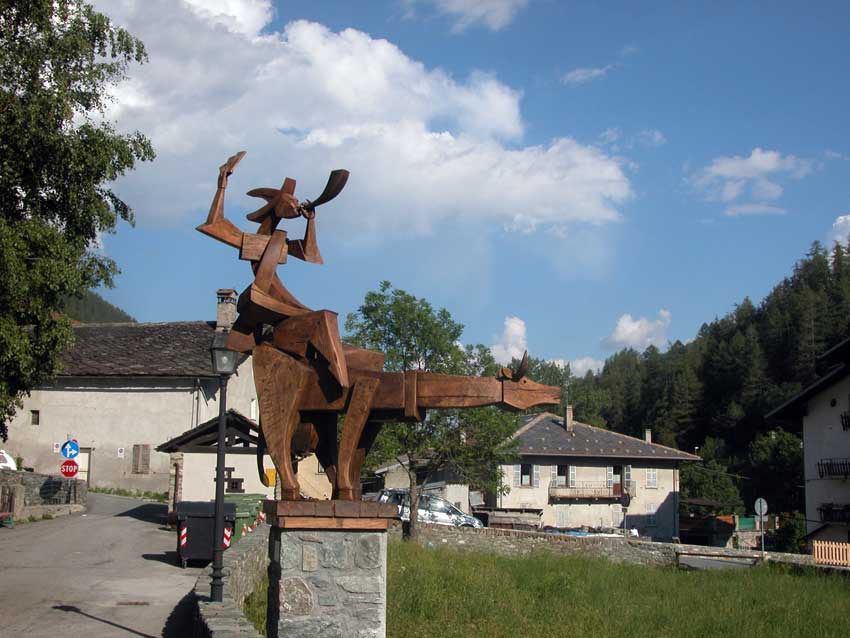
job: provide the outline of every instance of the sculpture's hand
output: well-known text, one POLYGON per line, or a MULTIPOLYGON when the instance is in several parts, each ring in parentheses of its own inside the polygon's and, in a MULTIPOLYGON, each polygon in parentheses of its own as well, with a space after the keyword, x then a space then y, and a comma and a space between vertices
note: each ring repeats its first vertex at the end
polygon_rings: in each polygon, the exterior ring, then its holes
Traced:
POLYGON ((240 152, 228 158, 228 159, 224 164, 219 167, 218 188, 224 190, 227 186, 227 178, 233 173, 236 166, 246 154, 245 150, 240 152))
POLYGON ((309 220, 314 218, 316 214, 316 208, 304 208, 303 206, 299 209, 302 216, 309 220))

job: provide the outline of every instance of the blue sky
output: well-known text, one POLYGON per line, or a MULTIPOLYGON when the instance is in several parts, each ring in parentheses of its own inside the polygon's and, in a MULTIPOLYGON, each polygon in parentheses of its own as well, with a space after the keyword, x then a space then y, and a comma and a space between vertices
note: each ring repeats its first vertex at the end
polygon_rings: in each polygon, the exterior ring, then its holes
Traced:
MULTIPOLYGON (((574 361, 581 372, 620 347, 692 339, 701 324, 725 313, 745 296, 760 300, 816 239, 827 243, 850 230, 850 154, 848 61, 850 57, 850 7, 845 3, 792 4, 674 3, 650 7, 529 0, 393 0, 352 3, 249 0, 112 0, 95 5, 147 43, 151 61, 131 70, 107 115, 122 130, 140 129, 151 137, 159 158, 122 179, 115 187, 137 213, 137 226, 104 238, 105 249, 124 271, 106 297, 142 321, 211 318, 217 287, 249 285, 251 269, 230 249, 196 233, 214 191, 217 166, 238 149, 249 152, 231 179, 225 214, 247 231, 244 213, 257 207, 245 191, 295 178, 300 199, 317 196, 332 168, 351 169, 350 182, 338 199, 318 211, 319 241, 326 263, 320 267, 291 260, 279 270, 284 283, 307 305, 339 311, 341 322, 382 279, 447 309, 466 326, 464 341, 486 343, 502 358, 528 349, 533 356, 574 361)), ((296 222, 285 228, 294 236, 302 231, 296 222)))

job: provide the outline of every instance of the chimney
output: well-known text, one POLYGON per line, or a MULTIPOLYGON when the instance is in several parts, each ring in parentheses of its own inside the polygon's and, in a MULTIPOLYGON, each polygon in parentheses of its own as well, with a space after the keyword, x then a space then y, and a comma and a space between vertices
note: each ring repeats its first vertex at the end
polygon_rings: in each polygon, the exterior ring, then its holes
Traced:
POLYGON ((652 434, 651 429, 645 429, 645 439, 646 443, 652 443, 652 434))
POLYGON ((573 407, 572 405, 566 405, 565 410, 564 422, 565 428, 568 433, 574 433, 573 407))
POLYGON ((231 328, 236 319, 237 309, 236 311, 237 297, 235 289, 219 289, 216 294, 217 296, 217 307, 216 332, 228 332, 231 328))

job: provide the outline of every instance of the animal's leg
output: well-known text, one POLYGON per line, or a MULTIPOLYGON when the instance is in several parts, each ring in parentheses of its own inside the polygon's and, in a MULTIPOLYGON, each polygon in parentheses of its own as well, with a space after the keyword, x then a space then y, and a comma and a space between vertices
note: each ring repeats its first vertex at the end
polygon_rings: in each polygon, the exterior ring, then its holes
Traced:
POLYGON ((300 498, 299 484, 292 463, 292 439, 300 420, 299 408, 308 377, 309 369, 291 357, 269 346, 258 346, 253 353, 253 366, 256 386, 259 399, 262 429, 268 449, 281 480, 282 500, 296 500, 300 498))
POLYGON ((360 491, 359 482, 359 465, 355 459, 358 448, 371 408, 374 397, 380 382, 378 378, 365 378, 355 382, 345 419, 340 444, 337 478, 338 498, 345 500, 355 500, 360 491), (352 476, 352 466, 358 466, 358 473, 356 477, 352 476))
POLYGON ((318 444, 315 451, 318 460, 324 469, 327 478, 333 489, 332 498, 337 498, 337 466, 338 452, 337 425, 338 417, 336 413, 324 413, 313 417, 314 426, 318 435, 318 444))
POLYGON ((362 466, 364 461, 383 425, 383 422, 368 421, 365 426, 361 435, 357 448, 354 452, 351 463, 349 467, 349 474, 350 482, 355 491, 354 500, 359 500, 362 495, 360 480, 362 466))

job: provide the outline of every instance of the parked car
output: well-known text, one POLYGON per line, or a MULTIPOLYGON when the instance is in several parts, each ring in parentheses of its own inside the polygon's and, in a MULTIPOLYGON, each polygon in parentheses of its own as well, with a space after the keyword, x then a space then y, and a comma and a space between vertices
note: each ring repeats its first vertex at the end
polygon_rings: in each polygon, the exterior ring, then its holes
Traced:
POLYGON ((15 461, 13 457, 4 450, 0 450, 0 469, 5 469, 14 471, 18 469, 15 461))
MULTIPOLYGON (((443 498, 427 494, 420 494, 418 509, 418 520, 422 522, 461 527, 469 527, 480 528, 484 527, 483 523, 476 518, 465 514, 443 498)), ((404 521, 409 521, 409 497, 408 490, 400 489, 384 489, 379 492, 377 498, 378 502, 392 503, 398 506, 400 518, 404 521)))

